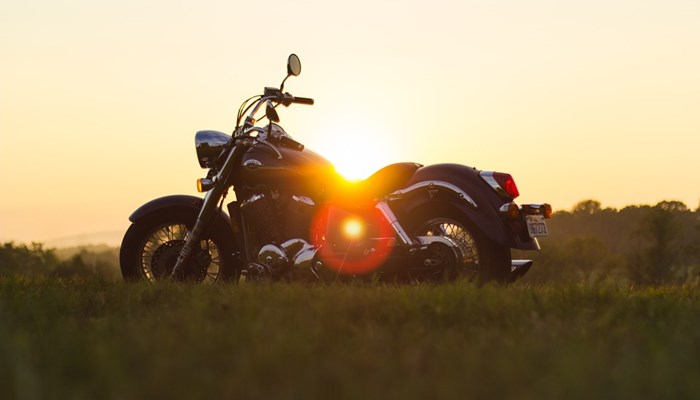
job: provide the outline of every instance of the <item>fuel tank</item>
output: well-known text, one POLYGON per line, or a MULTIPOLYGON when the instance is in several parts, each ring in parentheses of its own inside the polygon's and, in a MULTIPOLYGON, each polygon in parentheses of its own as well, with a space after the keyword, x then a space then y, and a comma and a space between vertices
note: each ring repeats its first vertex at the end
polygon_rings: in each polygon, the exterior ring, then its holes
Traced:
POLYGON ((249 187, 264 186, 271 186, 281 190, 292 189, 299 194, 315 196, 321 194, 337 184, 338 180, 342 179, 328 160, 316 153, 307 149, 299 150, 286 147, 282 145, 276 145, 277 152, 269 146, 259 143, 248 151, 243 157, 241 177, 243 182, 249 187))

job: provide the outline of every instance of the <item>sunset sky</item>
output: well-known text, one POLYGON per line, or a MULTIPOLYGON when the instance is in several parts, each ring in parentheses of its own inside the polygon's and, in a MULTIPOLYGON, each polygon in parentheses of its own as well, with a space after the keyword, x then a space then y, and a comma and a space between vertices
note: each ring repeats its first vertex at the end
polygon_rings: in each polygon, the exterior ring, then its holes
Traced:
POLYGON ((695 210, 700 198, 700 1, 514 1, 390 1, 269 0, 265 2, 132 0, 113 2, 87 0, 3 1, 0 13, 0 240, 43 241, 84 233, 126 230, 130 212, 151 198, 174 193, 195 194, 195 180, 205 174, 196 161, 193 134, 200 129, 232 130, 239 102, 282 80, 288 53, 299 54, 303 68, 301 76, 288 81, 286 89, 297 95, 316 98, 316 105, 279 110, 283 125, 295 138, 338 164, 338 170, 363 175, 391 162, 413 161, 425 164, 451 162, 512 173, 521 191, 520 202, 550 202, 556 210, 571 208, 579 200, 594 198, 611 207, 679 199, 695 210))

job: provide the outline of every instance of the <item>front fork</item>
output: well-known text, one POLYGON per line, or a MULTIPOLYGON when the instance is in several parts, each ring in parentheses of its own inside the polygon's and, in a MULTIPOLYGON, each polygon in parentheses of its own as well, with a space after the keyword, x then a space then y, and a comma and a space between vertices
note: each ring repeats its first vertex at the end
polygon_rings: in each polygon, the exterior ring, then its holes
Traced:
POLYGON ((179 254, 170 276, 174 279, 186 263, 192 253, 195 246, 199 247, 199 241, 205 229, 213 219, 217 209, 218 202, 225 193, 227 186, 223 184, 220 184, 211 189, 206 195, 194 226, 192 230, 186 236, 184 245, 179 254))
POLYGON ((230 152, 220 171, 215 178, 215 185, 206 194, 201 208, 193 228, 187 235, 185 239, 185 243, 179 254, 175 265, 170 276, 174 279, 189 259, 194 248, 199 245, 199 241, 205 229, 213 221, 219 202, 226 193, 230 185, 232 172, 236 166, 240 164, 240 160, 245 153, 252 144, 252 140, 245 139, 238 142, 230 152))

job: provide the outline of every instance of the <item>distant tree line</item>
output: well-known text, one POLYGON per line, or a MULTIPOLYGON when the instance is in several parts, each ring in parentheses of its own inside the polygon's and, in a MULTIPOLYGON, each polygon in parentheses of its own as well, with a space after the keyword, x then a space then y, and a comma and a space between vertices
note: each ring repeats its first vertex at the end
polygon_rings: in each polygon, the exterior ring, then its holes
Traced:
POLYGON ((586 200, 578 203, 571 211, 556 212, 548 223, 551 236, 540 241, 542 250, 536 253, 528 252, 514 252, 514 257, 531 258, 535 260, 535 264, 524 280, 530 282, 568 282, 595 283, 611 281, 640 285, 680 284, 699 281, 700 277, 700 208, 692 211, 680 201, 663 201, 653 206, 629 206, 622 209, 603 208, 600 202, 595 200, 586 200))
POLYGON ((7 242, 0 245, 0 276, 40 276, 61 277, 94 276, 107 279, 115 279, 119 276, 118 269, 118 249, 105 246, 90 246, 61 249, 47 249, 40 243, 33 243, 29 245, 7 242))
MULTIPOLYGON (((594 284, 611 282, 634 285, 650 285, 700 283, 700 208, 692 211, 683 203, 676 201, 663 201, 653 206, 629 206, 622 209, 605 208, 596 200, 580 201, 571 211, 557 211, 548 222, 550 236, 540 240, 542 250, 538 252, 513 251, 514 258, 534 259, 535 265, 522 281, 532 283, 575 283, 594 284)), ((109 279, 121 279, 118 264, 118 248, 103 246, 93 246, 64 249, 47 249, 37 242, 27 246, 8 242, 0 245, 0 276, 33 275, 63 277, 91 275, 109 279)))

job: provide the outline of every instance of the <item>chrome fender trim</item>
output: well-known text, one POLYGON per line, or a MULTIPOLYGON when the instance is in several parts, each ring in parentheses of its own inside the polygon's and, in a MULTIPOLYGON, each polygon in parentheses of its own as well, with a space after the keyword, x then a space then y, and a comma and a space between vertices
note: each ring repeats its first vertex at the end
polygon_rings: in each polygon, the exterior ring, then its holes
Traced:
POLYGON ((429 195, 433 191, 443 190, 453 194, 466 201, 475 208, 478 208, 476 202, 463 190, 457 186, 448 182, 431 180, 432 181, 424 181, 416 183, 406 188, 395 191, 384 197, 386 201, 392 201, 399 200, 405 197, 420 193, 426 191, 429 195))
POLYGON ((492 171, 480 171, 479 174, 485 182, 486 181, 500 196, 504 196, 509 197, 508 195, 495 179, 493 176, 494 172, 492 171))

